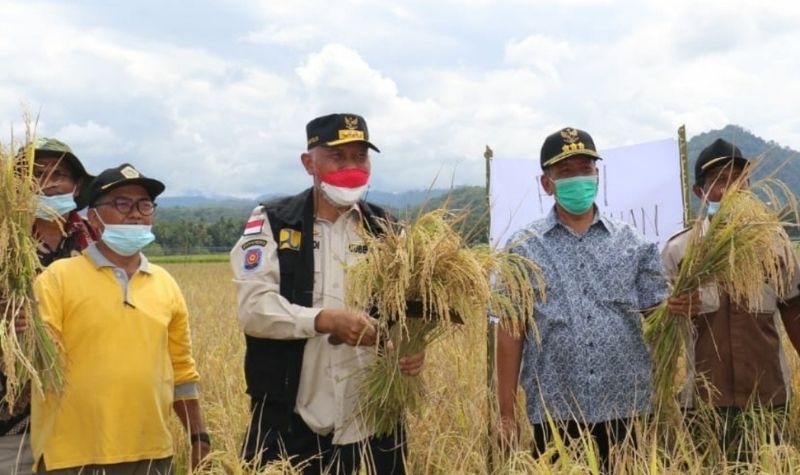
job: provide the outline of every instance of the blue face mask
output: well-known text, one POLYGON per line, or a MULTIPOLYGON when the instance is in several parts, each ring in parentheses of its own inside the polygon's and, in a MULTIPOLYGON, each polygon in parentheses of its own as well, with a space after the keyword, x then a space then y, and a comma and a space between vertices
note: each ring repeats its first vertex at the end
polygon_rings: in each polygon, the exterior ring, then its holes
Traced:
POLYGON ((104 223, 97 213, 97 217, 104 226, 101 236, 101 240, 113 251, 118 254, 124 256, 133 256, 155 240, 155 236, 152 232, 152 225, 111 225, 104 223))
POLYGON ((54 195, 52 196, 40 195, 38 199, 38 205, 34 215, 37 217, 49 221, 54 221, 59 216, 63 216, 76 209, 73 193, 66 194, 54 195))
POLYGON ((595 200, 598 190, 598 183, 596 174, 588 176, 579 176, 562 179, 554 180, 555 188, 555 198, 559 205, 570 214, 577 215, 583 214, 590 210, 595 200))
POLYGON ((707 204, 706 212, 709 217, 714 215, 719 211, 720 203, 721 202, 708 201, 707 204))

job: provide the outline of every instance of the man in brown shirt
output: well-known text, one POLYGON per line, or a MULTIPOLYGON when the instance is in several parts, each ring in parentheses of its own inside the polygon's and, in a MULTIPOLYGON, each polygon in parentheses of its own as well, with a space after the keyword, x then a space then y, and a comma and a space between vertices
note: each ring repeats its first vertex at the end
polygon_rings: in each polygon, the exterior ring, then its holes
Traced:
MULTIPOLYGON (((687 383, 684 389, 684 402, 692 407, 694 395, 712 404, 726 420, 723 427, 735 429, 719 435, 723 450, 736 449, 736 441, 742 437, 742 427, 736 420, 742 409, 756 405, 778 415, 782 414, 789 400, 791 380, 782 346, 779 318, 781 320, 794 347, 800 351, 800 266, 795 254, 787 264, 786 277, 792 278, 789 294, 785 300, 778 299, 771 284, 765 282, 761 303, 753 308, 745 308, 734 303, 722 289, 714 284, 701 287, 692 292, 671 298, 667 303, 674 313, 690 316, 694 324, 696 338, 687 345, 687 383)), ((710 216, 714 214, 725 190, 741 176, 748 163, 738 148, 719 138, 700 153, 695 168, 695 184, 692 190, 702 201, 710 216)), ((667 274, 674 280, 692 233, 690 228, 674 236, 668 241, 662 253, 667 274)))

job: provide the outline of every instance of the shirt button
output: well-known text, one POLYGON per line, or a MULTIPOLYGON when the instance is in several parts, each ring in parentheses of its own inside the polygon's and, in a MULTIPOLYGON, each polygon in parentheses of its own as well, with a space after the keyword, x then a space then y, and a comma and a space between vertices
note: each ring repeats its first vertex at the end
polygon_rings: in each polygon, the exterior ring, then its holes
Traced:
POLYGON ((587 315, 586 318, 587 320, 591 320, 592 318, 592 316, 591 315, 587 315))
POLYGON ((594 370, 589 370, 589 374, 592 375, 594 375, 594 370))
POLYGON ((591 349, 592 348, 594 347, 594 343, 593 342, 589 342, 588 345, 591 349))
POLYGON ((585 263, 580 263, 579 266, 580 269, 583 269, 585 265, 583 264, 585 263))

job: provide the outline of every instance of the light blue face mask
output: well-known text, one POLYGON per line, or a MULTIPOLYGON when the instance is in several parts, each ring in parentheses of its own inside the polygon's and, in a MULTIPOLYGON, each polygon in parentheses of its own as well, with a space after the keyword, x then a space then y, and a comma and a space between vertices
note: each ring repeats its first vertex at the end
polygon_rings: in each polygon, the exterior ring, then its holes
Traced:
POLYGON ((562 179, 554 180, 555 188, 555 198, 559 205, 569 213, 575 215, 582 215, 591 209, 597 195, 598 189, 597 175, 590 175, 588 176, 578 176, 562 179))
POLYGON ((708 201, 707 203, 706 212, 709 217, 710 217, 716 214, 719 210, 720 206, 720 202, 708 201))
POLYGON ((99 215, 95 209, 98 218, 105 227, 101 235, 101 239, 111 250, 120 255, 128 257, 136 254, 149 244, 155 240, 155 236, 152 232, 152 225, 119 225, 107 224, 103 222, 99 215))
POLYGON ((59 216, 63 216, 76 209, 73 193, 68 193, 52 196, 40 195, 38 199, 38 205, 34 215, 37 217, 49 221, 54 221, 59 216))

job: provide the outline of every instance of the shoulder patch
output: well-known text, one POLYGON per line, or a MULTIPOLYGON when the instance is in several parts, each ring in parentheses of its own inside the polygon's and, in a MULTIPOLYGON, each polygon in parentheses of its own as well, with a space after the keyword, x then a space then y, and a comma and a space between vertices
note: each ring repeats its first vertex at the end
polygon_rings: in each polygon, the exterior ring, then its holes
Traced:
POLYGON ((279 243, 278 250, 285 250, 283 249, 298 251, 300 250, 302 234, 300 231, 294 229, 288 228, 282 228, 279 232, 279 243))
POLYGON ((253 247, 245 252, 243 260, 243 266, 244 270, 248 271, 252 271, 256 270, 260 267, 263 261, 263 247, 253 247))
POLYGON ((251 217, 245 225, 243 233, 244 236, 251 235, 260 234, 265 223, 265 220, 262 218, 257 218, 251 217))
POLYGON ((263 239, 253 239, 251 240, 245 241, 241 246, 242 251, 243 250, 247 250, 249 248, 256 246, 264 247, 267 245, 267 241, 263 239))

